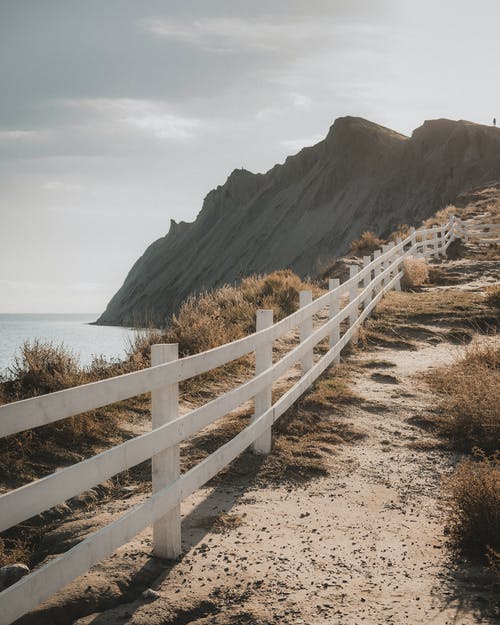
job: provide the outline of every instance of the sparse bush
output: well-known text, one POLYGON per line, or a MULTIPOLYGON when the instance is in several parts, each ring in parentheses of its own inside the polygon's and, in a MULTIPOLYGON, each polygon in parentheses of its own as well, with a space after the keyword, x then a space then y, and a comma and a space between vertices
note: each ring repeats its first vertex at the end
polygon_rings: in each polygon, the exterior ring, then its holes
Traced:
POLYGON ((452 539, 458 547, 474 555, 490 557, 491 561, 497 559, 500 549, 500 453, 488 457, 483 453, 477 452, 475 457, 462 460, 451 476, 445 483, 445 487, 450 497, 451 510, 450 515, 450 526, 452 539))
POLYGON ((427 229, 432 227, 434 225, 440 226, 448 222, 451 215, 457 215, 459 211, 455 205, 450 204, 436 212, 435 214, 423 222, 423 227, 427 229))
POLYGON ((422 286, 424 284, 429 280, 429 269, 426 260, 422 258, 410 258, 412 257, 403 259, 403 277, 401 281, 401 285, 403 289, 408 289, 422 286))
POLYGON ((449 260, 457 260, 461 259, 465 257, 467 252, 467 249, 462 239, 458 238, 451 242, 446 250, 446 258, 449 260))
POLYGON ((240 338, 255 330, 255 315, 258 308, 272 309, 274 313, 274 320, 278 321, 298 309, 299 290, 311 289, 320 292, 317 287, 303 281, 290 270, 281 270, 264 276, 251 276, 243 280, 238 287, 226 286, 188 298, 182 305, 178 313, 172 317, 162 337, 165 342, 178 342, 181 355, 192 354, 209 349, 240 338))
POLYGON ((403 240, 407 238, 410 234, 410 226, 407 224, 398 224, 396 228, 391 234, 387 240, 391 242, 395 242, 399 239, 403 240))
POLYGON ((352 254, 360 257, 365 255, 369 255, 378 249, 380 249, 385 242, 384 240, 379 238, 376 234, 370 231, 364 231, 359 238, 351 242, 350 250, 352 254))
POLYGON ((487 287, 486 291, 487 295, 485 300, 488 305, 495 308, 500 308, 500 285, 495 285, 493 286, 487 287))
POLYGON ((7 370, 7 379, 3 385, 3 394, 11 401, 17 400, 57 391, 62 389, 81 384, 85 379, 85 373, 80 366, 76 355, 63 344, 57 345, 50 342, 44 342, 36 339, 32 342, 28 341, 23 343, 11 366, 7 370))
POLYGON ((491 454, 499 449, 500 425, 500 413, 498 409, 500 405, 500 346, 473 343, 465 349, 464 356, 450 366, 437 369, 427 374, 426 378, 432 389, 440 395, 438 426, 444 436, 448 438, 454 447, 468 452, 477 447, 491 454))
POLYGON ((341 283, 345 281, 349 278, 350 266, 353 265, 360 265, 359 261, 354 261, 351 259, 347 260, 340 258, 334 258, 322 263, 319 267, 317 277, 319 284, 326 289, 328 286, 328 282, 330 278, 335 278, 339 279, 341 283))

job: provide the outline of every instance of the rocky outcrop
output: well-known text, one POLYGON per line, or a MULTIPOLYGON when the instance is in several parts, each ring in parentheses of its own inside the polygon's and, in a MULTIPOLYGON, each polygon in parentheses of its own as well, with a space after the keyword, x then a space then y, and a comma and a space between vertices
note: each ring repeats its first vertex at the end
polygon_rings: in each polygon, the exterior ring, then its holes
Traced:
POLYGON ((148 322, 163 323, 189 294, 237 281, 244 276, 289 267, 302 276, 315 275, 323 261, 346 252, 351 241, 367 228, 382 236, 401 223, 416 225, 471 186, 500 178, 500 130, 464 121, 436 120, 426 122, 408 137, 360 118, 344 117, 336 120, 325 139, 314 146, 305 148, 263 174, 254 174, 243 169, 234 171, 223 185, 209 192, 197 219, 190 223, 172 221, 168 234, 151 245, 132 268, 123 285, 109 303, 97 323, 127 325, 148 322))

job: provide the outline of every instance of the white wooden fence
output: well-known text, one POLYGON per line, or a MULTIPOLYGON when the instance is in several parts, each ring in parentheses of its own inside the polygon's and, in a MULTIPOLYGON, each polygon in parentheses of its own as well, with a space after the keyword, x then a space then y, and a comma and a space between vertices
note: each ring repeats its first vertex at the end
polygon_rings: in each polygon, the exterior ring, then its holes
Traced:
POLYGON ((238 340, 196 355, 178 359, 177 345, 153 345, 152 350, 152 366, 147 369, 38 397, 0 406, 0 438, 37 427, 151 391, 153 430, 123 443, 90 458, 0 496, 0 531, 7 529, 87 490, 123 471, 152 458, 152 496, 116 520, 0 593, 0 624, 6 625, 33 609, 52 595, 147 527, 153 525, 153 553, 161 557, 174 558, 180 554, 181 544, 180 502, 203 485, 252 444, 254 452, 266 454, 271 451, 271 426, 311 385, 330 364, 338 362, 341 351, 351 341, 356 341, 358 329, 387 291, 400 288, 403 259, 413 256, 442 256, 453 239, 466 234, 468 226, 453 216, 445 226, 412 232, 405 240, 390 244, 363 260, 363 268, 352 267, 349 279, 342 284, 330 279, 329 292, 314 300, 310 291, 300 292, 300 309, 274 325, 270 310, 257 310, 256 332, 238 340), (256 355, 255 377, 245 383, 183 416, 178 414, 178 383, 230 362, 252 352, 256 355), (255 398, 254 420, 236 436, 193 468, 181 475, 179 465, 179 444, 251 398, 255 398), (301 363, 301 378, 272 405, 272 384, 297 362, 301 363), (299 326, 300 344, 273 364, 272 359, 273 342, 299 326), (314 364, 313 347, 329 336, 329 350, 314 364), (328 320, 313 332, 313 316, 325 308, 329 310, 328 320), (348 329, 341 335, 340 323, 348 319, 348 329))

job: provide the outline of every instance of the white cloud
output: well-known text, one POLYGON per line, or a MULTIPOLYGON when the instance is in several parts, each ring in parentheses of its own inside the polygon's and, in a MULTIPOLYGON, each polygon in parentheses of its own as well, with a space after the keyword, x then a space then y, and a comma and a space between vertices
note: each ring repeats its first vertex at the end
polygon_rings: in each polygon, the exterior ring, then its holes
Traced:
POLYGON ((161 139, 166 139, 181 140, 194 138, 200 126, 200 120, 187 118, 169 114, 157 114, 152 113, 148 114, 124 118, 122 121, 130 125, 148 132, 161 139))
POLYGON ((245 51, 262 52, 277 52, 288 46, 295 46, 320 39, 327 39, 338 27, 342 29, 343 25, 311 19, 285 19, 281 21, 275 20, 232 18, 206 18, 195 20, 155 18, 141 20, 141 25, 148 31, 157 36, 188 43, 210 52, 221 53, 229 53, 245 51))
POLYGON ((183 140, 194 138, 201 126, 201 120, 173 112, 164 102, 148 100, 119 98, 115 99, 100 98, 94 99, 66 100, 65 104, 69 107, 77 108, 85 110, 94 117, 96 122, 105 123, 109 130, 109 124, 115 125, 116 129, 126 127, 140 130, 159 139, 183 140))
POLYGON ((313 145, 324 139, 324 135, 318 134, 305 138, 292 139, 281 141, 281 145, 295 153, 299 151, 304 147, 313 145))
POLYGON ((288 93, 287 100, 282 105, 272 106, 259 110, 255 116, 257 121, 272 121, 279 118, 284 114, 292 111, 310 111, 313 107, 313 101, 309 96, 296 92, 288 93))
POLYGON ((0 141, 31 141, 40 141, 46 139, 48 134, 46 130, 11 130, 7 131, 0 131, 0 141))

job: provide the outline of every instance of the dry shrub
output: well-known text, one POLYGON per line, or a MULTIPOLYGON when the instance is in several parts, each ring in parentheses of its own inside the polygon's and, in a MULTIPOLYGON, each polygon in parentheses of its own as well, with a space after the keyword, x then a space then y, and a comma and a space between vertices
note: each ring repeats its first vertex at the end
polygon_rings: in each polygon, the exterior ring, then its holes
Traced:
POLYGON ((384 240, 379 238, 376 234, 370 231, 364 231, 359 238, 352 241, 350 247, 351 253, 357 256, 369 255, 381 247, 385 242, 384 240))
POLYGON ((457 260, 465 258, 467 253, 467 249, 464 243, 461 238, 456 238, 451 242, 446 250, 446 258, 449 260, 457 260))
POLYGON ((7 369, 7 379, 3 386, 3 394, 11 401, 17 400, 57 391, 84 383, 86 379, 86 372, 80 367, 77 356, 63 344, 57 345, 50 342, 44 342, 36 339, 32 342, 25 341, 14 359, 14 363, 7 369))
MULTIPOLYGON (((82 453, 91 452, 95 446, 115 439, 119 416, 115 405, 107 408, 86 413, 0 439, 0 476, 17 485, 50 472, 57 466, 82 459, 82 453)), ((65 346, 34 340, 23 344, 9 369, 7 378, 1 382, 2 400, 9 403, 83 384, 114 375, 121 368, 116 364, 111 364, 101 358, 97 358, 87 367, 81 367, 75 354, 65 346)))
POLYGON ((318 283, 324 288, 328 288, 328 283, 330 278, 335 278, 339 279, 341 283, 345 281, 349 278, 350 270, 350 266, 360 266, 360 262, 351 259, 347 260, 343 258, 334 258, 323 263, 319 266, 317 274, 318 283))
POLYGON ((500 285, 495 285, 493 286, 487 287, 486 292, 486 298, 485 300, 488 305, 494 308, 500 308, 500 285))
POLYGON ((396 228, 391 234, 388 239, 389 242, 397 242, 398 238, 399 239, 403 240, 410 236, 410 226, 407 224, 398 224, 396 228))
POLYGON ((404 274, 401 283, 401 288, 406 289, 420 287, 428 281, 429 277, 429 269, 426 260, 422 258, 414 258, 410 257, 403 260, 403 270, 404 274))
POLYGON ((476 452, 475 457, 462 460, 445 484, 451 502, 450 521, 451 536, 457 546, 474 555, 483 556, 490 556, 490 560, 495 560, 499 557, 500 547, 500 454, 496 453, 489 457, 481 452, 476 452))
POLYGON ((163 335, 164 342, 178 342, 181 355, 192 354, 209 349, 240 338, 255 330, 255 315, 258 308, 273 309, 275 322, 295 311, 298 307, 300 290, 313 289, 316 295, 320 292, 315 286, 303 281, 290 270, 282 270, 263 276, 251 276, 243 280, 239 287, 225 286, 215 290, 190 297, 183 303, 178 313, 173 316, 163 335))
POLYGON ((469 451, 476 447, 491 453, 499 449, 500 425, 500 347, 497 345, 473 343, 466 348, 463 357, 449 366, 434 370, 425 376, 429 386, 440 395, 438 425, 442 434, 447 437, 454 447, 462 450, 469 451))
POLYGON ((431 228, 434 224, 440 226, 448 222, 451 215, 458 215, 458 208, 454 205, 450 204, 436 212, 435 214, 423 222, 422 224, 425 229, 431 228))

